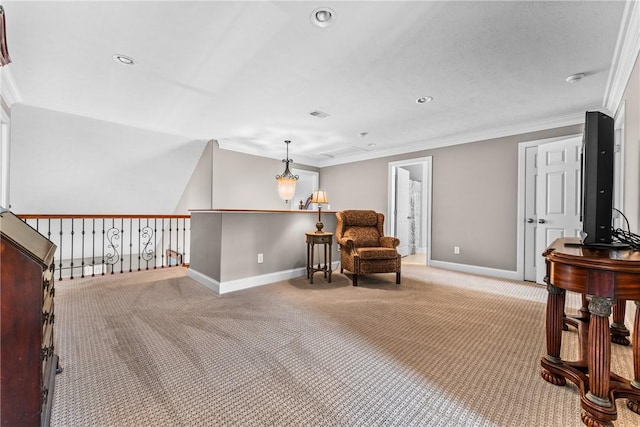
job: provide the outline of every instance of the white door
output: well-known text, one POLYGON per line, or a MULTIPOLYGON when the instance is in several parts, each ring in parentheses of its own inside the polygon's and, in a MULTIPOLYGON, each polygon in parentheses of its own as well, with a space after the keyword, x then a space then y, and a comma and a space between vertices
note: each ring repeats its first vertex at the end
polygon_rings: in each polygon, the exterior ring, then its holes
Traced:
POLYGON ((409 235, 410 197, 410 171, 400 168, 396 168, 396 237, 401 241, 397 249, 401 256, 405 256, 409 254, 409 235))
POLYGON ((580 221, 581 185, 580 186, 581 158, 580 152, 582 145, 581 136, 570 139, 539 145, 537 159, 536 212, 537 224, 535 249, 537 253, 538 261, 536 265, 536 282, 543 283, 545 273, 545 264, 541 254, 556 238, 574 236, 578 236, 582 228, 580 221))

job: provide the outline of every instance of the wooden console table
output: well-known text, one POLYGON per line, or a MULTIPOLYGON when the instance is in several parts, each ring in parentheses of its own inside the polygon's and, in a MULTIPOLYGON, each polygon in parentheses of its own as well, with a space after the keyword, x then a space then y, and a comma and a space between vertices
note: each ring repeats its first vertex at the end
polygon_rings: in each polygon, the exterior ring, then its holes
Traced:
POLYGON ((580 390, 583 423, 589 427, 612 426, 617 416, 615 398, 628 398, 628 409, 640 414, 640 252, 629 250, 601 249, 591 247, 567 246, 580 242, 575 238, 563 238, 555 240, 544 254, 547 266, 547 286, 548 294, 546 314, 546 338, 547 354, 541 358, 542 378, 555 385, 565 385, 567 379, 576 384, 580 390), (622 300, 633 300, 637 304, 632 338, 634 370, 634 378, 630 380, 611 372, 611 336, 609 321, 613 305, 622 300), (560 358, 563 322, 570 323, 579 329, 579 361, 565 361, 560 358), (564 317, 565 294, 567 290, 587 295, 589 316, 564 317))
POLYGON ((333 233, 317 232, 306 232, 307 254, 307 278, 310 279, 310 283, 313 284, 313 274, 319 271, 323 272, 326 279, 328 274, 328 282, 331 283, 332 275, 331 260, 332 262, 332 247, 333 233), (322 244, 324 249, 324 266, 321 266, 320 260, 318 260, 318 268, 314 267, 314 246, 317 244, 322 244))

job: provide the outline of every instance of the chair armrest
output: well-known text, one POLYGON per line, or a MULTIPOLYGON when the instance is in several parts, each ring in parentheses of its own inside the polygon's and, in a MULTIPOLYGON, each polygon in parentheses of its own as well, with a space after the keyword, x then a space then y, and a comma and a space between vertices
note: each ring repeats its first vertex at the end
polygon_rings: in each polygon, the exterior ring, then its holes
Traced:
POLYGON ((385 247, 389 247, 394 248, 398 246, 400 242, 398 238, 389 236, 384 236, 379 238, 380 246, 385 247))
POLYGON ((341 238, 337 240, 337 243, 342 246, 349 247, 353 247, 354 245, 354 243, 352 239, 345 238, 341 238))
POLYGON ((355 245, 353 240, 348 238, 342 238, 337 241, 339 245, 345 248, 350 252, 353 252, 355 249, 355 245))

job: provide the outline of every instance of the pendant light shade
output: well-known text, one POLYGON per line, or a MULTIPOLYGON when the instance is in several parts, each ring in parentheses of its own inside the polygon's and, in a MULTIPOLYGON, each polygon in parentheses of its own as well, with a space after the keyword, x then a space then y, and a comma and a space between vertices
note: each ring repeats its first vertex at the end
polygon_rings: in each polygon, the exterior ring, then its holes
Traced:
POLYGON ((288 145, 292 142, 286 139, 285 143, 287 147, 286 158, 281 161, 285 164, 285 170, 281 175, 277 175, 276 179, 278 183, 278 188, 279 196, 286 202, 292 199, 295 193, 296 183, 300 176, 294 175, 290 172, 289 165, 293 160, 288 158, 288 145))

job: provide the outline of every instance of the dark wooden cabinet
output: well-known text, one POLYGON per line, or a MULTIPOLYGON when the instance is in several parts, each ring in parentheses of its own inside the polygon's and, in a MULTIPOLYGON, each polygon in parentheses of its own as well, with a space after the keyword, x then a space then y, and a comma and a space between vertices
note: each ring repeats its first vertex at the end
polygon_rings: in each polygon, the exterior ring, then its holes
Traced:
POLYGON ((54 294, 53 256, 56 246, 10 212, 0 212, 0 420, 0 426, 48 426, 50 415, 55 375, 59 367, 53 343, 54 307, 54 294))

